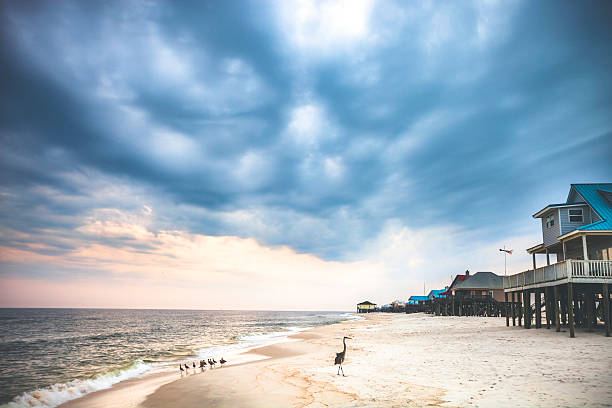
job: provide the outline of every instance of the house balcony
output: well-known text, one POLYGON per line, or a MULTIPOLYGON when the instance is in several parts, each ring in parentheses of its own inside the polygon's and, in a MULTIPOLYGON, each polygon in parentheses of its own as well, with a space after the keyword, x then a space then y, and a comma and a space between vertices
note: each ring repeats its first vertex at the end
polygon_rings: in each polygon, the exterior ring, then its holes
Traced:
POLYGON ((570 259, 561 262, 512 275, 504 277, 504 288, 505 292, 511 292, 543 287, 560 285, 566 283, 577 283, 612 284, 612 260, 578 260, 570 259))

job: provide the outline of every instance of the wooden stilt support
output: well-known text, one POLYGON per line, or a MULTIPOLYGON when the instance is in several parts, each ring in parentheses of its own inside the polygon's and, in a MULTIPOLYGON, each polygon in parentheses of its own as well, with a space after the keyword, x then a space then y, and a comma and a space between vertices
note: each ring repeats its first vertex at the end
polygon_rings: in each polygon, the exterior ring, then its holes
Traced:
POLYGON ((518 326, 522 327, 523 325, 523 291, 521 291, 517 293, 518 316, 518 326))
POLYGON ((610 319, 611 317, 610 312, 610 308, 609 303, 610 305, 609 296, 609 289, 608 284, 603 284, 603 311, 605 322, 605 327, 606 337, 610 337, 611 328, 611 324, 610 319))
POLYGON ((508 293, 506 292, 504 293, 505 299, 505 310, 506 322, 506 326, 509 327, 509 322, 508 305, 508 293))
POLYGON ((586 317, 586 327, 588 332, 593 332, 593 318, 594 310, 593 306, 594 300, 594 295, 593 291, 588 287, 585 292, 586 314, 585 319, 586 317))
POLYGON ((561 293, 560 299, 561 315, 561 321, 562 325, 567 325, 567 307, 568 305, 566 297, 564 298, 561 293))
POLYGON ((516 312, 515 297, 515 293, 517 292, 511 292, 511 301, 512 301, 511 305, 512 321, 512 325, 515 326, 516 326, 516 312))
POLYGON ((575 326, 580 326, 583 321, 582 316, 583 309, 583 305, 581 301, 578 298, 578 294, 576 294, 576 298, 574 301, 574 322, 575 326))
POLYGON ((554 314, 555 326, 555 330, 556 332, 560 332, 560 326, 559 305, 559 295, 558 286, 554 286, 553 290, 554 314))
POLYGON ((593 291, 592 301, 593 313, 593 317, 592 315, 593 321, 593 325, 596 329, 598 326, 598 310, 601 310, 601 303, 603 302, 599 302, 599 306, 597 305, 597 301, 598 297, 596 291, 593 291))
POLYGON ((536 315, 536 319, 535 323, 536 329, 541 328, 541 294, 540 289, 536 289, 535 292, 535 301, 536 315))
POLYGON ((546 287, 544 289, 544 302, 545 306, 546 322, 546 328, 550 330, 551 324, 551 316, 552 314, 551 309, 550 288, 546 287))
POLYGON ((568 320, 570 333, 570 337, 573 338, 575 337, 574 318, 574 304, 573 287, 573 283, 569 282, 568 281, 567 287, 568 285, 568 320))
POLYGON ((523 292, 523 299, 524 321, 524 328, 526 329, 530 329, 531 327, 531 323, 530 302, 530 291, 526 290, 524 291, 523 292))

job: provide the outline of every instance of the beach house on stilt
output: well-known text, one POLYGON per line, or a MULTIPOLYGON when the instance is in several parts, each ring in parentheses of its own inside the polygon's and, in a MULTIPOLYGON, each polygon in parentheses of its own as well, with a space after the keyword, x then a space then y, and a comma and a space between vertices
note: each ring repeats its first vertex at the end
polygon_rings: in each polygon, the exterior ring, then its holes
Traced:
POLYGON ((358 304, 357 305, 357 313, 368 313, 376 311, 376 304, 369 301, 365 301, 358 304))
POLYGON ((440 293, 441 296, 432 299, 432 313, 445 315, 466 316, 487 316, 487 317, 504 315, 506 309, 505 304, 503 281, 503 277, 491 272, 477 272, 472 274, 467 270, 465 274, 456 276, 448 288, 440 293))
POLYGON ((531 328, 534 321, 536 329, 542 326, 542 312, 544 312, 547 328, 554 326, 558 332, 561 325, 568 325, 570 337, 575 337, 575 326, 582 327, 590 332, 602 322, 605 327, 606 336, 610 336, 610 291, 609 286, 612 282, 612 183, 596 184, 572 184, 566 202, 558 204, 549 204, 532 216, 541 221, 543 242, 526 250, 532 255, 533 269, 509 276, 504 277, 504 289, 507 303, 510 296, 512 309, 506 313, 507 326, 511 317, 513 326, 523 318, 525 328, 531 328), (544 255, 546 264, 538 267, 535 255, 544 255), (515 301, 520 306, 515 308, 515 301))

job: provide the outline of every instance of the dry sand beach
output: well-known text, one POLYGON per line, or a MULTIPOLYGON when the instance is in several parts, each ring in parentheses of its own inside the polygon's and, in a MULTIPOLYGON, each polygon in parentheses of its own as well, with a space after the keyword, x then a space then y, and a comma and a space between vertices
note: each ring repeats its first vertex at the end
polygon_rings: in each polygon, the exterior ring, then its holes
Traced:
POLYGON ((62 405, 63 408, 140 406, 149 408, 174 407, 416 407, 430 406, 453 407, 612 407, 612 338, 606 338, 601 332, 590 333, 582 332, 574 339, 547 329, 506 328, 504 318, 460 317, 437 317, 421 314, 369 314, 365 320, 351 321, 320 327, 295 335, 291 341, 250 351, 266 359, 210 370, 180 378, 178 373, 133 380, 62 405), (346 377, 336 375, 337 368, 333 366, 334 353, 342 350, 341 337, 350 336, 345 364, 346 377))

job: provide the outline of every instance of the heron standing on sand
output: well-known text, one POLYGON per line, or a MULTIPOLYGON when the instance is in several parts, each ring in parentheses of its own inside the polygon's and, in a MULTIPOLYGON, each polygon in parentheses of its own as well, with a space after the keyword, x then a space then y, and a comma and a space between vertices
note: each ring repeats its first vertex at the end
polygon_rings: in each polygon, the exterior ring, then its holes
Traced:
POLYGON ((343 338, 343 343, 344 347, 342 352, 336 353, 335 361, 334 365, 339 365, 338 373, 337 373, 339 376, 341 369, 342 371, 342 375, 345 376, 342 366, 342 364, 344 361, 346 353, 346 344, 345 340, 347 339, 351 339, 352 338, 346 336, 344 337, 343 338))

